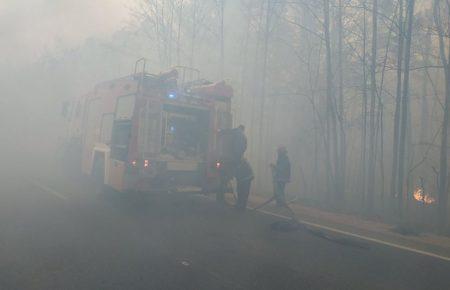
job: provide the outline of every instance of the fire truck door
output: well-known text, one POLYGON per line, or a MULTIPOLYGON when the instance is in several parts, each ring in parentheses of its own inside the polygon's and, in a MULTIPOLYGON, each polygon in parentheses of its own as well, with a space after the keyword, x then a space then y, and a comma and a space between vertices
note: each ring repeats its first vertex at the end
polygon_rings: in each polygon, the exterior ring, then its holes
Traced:
POLYGON ((122 161, 112 159, 110 163, 110 175, 107 181, 109 186, 119 191, 123 191, 125 186, 124 179, 126 167, 126 163, 122 161))
POLYGON ((82 159, 82 171, 90 176, 93 163, 93 149, 95 142, 99 141, 99 136, 101 116, 101 104, 100 99, 92 99, 87 105, 87 111, 85 119, 84 130, 83 146, 82 159))
POLYGON ((132 126, 132 120, 115 120, 113 127, 111 145, 111 151, 110 174, 108 180, 108 185, 119 191, 123 191, 125 187, 124 180, 127 166, 129 146, 131 138, 132 126))
POLYGON ((111 143, 111 158, 108 184, 115 189, 121 191, 125 191, 125 175, 128 164, 130 144, 132 142, 133 116, 136 98, 135 95, 128 95, 117 98, 117 101, 115 113, 115 119, 113 125, 111 143))

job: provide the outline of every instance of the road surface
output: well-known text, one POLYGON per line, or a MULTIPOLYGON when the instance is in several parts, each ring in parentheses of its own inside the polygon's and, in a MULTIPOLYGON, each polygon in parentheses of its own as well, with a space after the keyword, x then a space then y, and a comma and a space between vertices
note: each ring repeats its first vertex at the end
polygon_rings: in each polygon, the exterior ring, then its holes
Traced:
POLYGON ((24 178, 11 174, 1 177, 0 208, 0 289, 196 289, 381 289, 450 289, 450 262, 377 243, 330 233, 309 231, 305 229, 289 232, 274 231, 270 225, 279 220, 275 217, 257 212, 238 213, 230 208, 219 207, 211 199, 193 195, 156 195, 143 198, 138 196, 128 197, 112 192, 101 193, 93 186, 81 179, 70 181, 51 178, 24 178))

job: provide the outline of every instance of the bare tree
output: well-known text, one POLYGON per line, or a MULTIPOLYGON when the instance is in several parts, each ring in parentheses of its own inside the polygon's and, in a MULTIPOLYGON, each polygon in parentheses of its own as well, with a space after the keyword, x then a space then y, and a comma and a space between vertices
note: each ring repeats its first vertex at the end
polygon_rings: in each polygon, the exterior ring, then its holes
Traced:
POLYGON ((375 173, 376 163, 375 158, 377 145, 375 141, 375 137, 376 133, 375 126, 376 119, 375 114, 377 90, 376 76, 377 62, 377 54, 378 44, 377 40, 378 18, 378 0, 373 0, 372 15, 372 53, 371 58, 370 81, 370 101, 369 124, 369 152, 368 173, 367 196, 367 209, 370 214, 373 209, 374 190, 375 184, 375 173))
POLYGON ((339 159, 339 168, 337 174, 338 187, 337 191, 339 204, 341 205, 345 203, 346 175, 346 163, 347 147, 345 126, 344 95, 343 88, 344 90, 344 83, 343 78, 344 74, 343 65, 343 21, 342 23, 343 15, 343 7, 342 0, 338 0, 338 13, 337 17, 338 27, 338 50, 337 54, 338 58, 338 80, 339 84, 338 89, 338 116, 340 128, 339 145, 340 150, 339 159))
POLYGON ((180 66, 181 64, 181 35, 183 19, 183 14, 184 0, 180 0, 180 1, 178 4, 179 7, 178 12, 178 22, 177 41, 177 66, 180 66))
POLYGON ((330 25, 330 0, 323 0, 324 10, 324 32, 326 52, 326 69, 325 67, 326 75, 326 121, 326 154, 327 158, 326 165, 327 169, 328 193, 328 199, 331 195, 331 191, 335 188, 335 175, 334 175, 331 167, 332 161, 332 150, 336 148, 335 146, 331 147, 331 138, 333 138, 333 146, 337 143, 334 138, 335 125, 334 118, 333 89, 333 83, 331 55, 331 48, 330 25))
POLYGON ((398 18, 398 41, 397 64, 397 87, 395 103, 394 124, 393 147, 392 169, 391 186, 391 195, 394 196, 398 195, 397 189, 398 167, 398 156, 399 136, 399 132, 401 100, 402 69, 403 63, 404 37, 404 26, 403 22, 404 6, 404 0, 398 0, 399 5, 398 6, 399 11, 398 18))
POLYGON ((363 49, 362 56, 362 69, 363 73, 362 84, 362 109, 361 116, 362 114, 361 135, 361 168, 360 172, 361 176, 361 184, 362 206, 365 207, 366 205, 366 196, 367 164, 367 72, 366 68, 367 58, 366 52, 367 42, 367 31, 366 8, 366 0, 363 0, 363 28, 362 45, 363 49))
POLYGON ((220 79, 224 79, 225 61, 225 48, 224 29, 225 9, 225 0, 219 0, 219 4, 218 2, 219 7, 220 29, 219 36, 220 34, 220 58, 219 75, 220 79))
POLYGON ((412 26, 414 15, 415 0, 408 0, 407 13, 407 22, 405 38, 405 57, 404 76, 402 93, 401 108, 400 130, 398 162, 398 178, 397 183, 398 203, 398 213, 402 216, 403 204, 404 185, 405 167, 406 140, 408 117, 409 92, 410 86, 409 80, 410 76, 411 45, 412 41, 412 26))
POLYGON ((442 125, 440 156, 438 194, 439 199, 438 210, 438 226, 440 231, 444 231, 447 225, 448 189, 448 166, 447 162, 448 154, 448 131, 450 112, 450 46, 446 48, 444 37, 446 34, 443 27, 441 12, 441 8, 447 11, 447 16, 448 16, 450 5, 447 0, 447 7, 443 8, 440 4, 444 1, 434 0, 434 20, 438 36, 440 60, 444 68, 445 82, 445 96, 444 113, 442 125), (446 55, 446 50, 448 51, 449 55, 446 55))

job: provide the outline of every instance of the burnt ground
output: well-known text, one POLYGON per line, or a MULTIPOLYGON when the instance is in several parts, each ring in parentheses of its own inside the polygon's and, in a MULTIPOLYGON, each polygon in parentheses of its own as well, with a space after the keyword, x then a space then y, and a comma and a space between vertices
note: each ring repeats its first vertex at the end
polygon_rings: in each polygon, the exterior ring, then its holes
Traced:
POLYGON ((230 289, 444 289, 450 289, 450 262, 374 243, 369 243, 301 227, 293 231, 274 230, 273 223, 280 220, 275 217, 256 212, 238 213, 231 208, 218 206, 209 198, 192 195, 172 195, 128 196, 112 192, 99 193, 98 189, 81 178, 70 182, 50 177, 28 178, 10 173, 2 176, 0 191, 0 289, 230 289))

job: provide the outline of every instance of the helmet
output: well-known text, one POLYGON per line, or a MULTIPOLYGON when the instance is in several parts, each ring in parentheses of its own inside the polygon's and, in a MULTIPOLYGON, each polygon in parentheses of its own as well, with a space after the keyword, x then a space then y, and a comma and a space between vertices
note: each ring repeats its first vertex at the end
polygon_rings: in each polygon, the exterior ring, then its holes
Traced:
POLYGON ((282 145, 280 145, 279 147, 278 145, 277 152, 280 153, 287 153, 287 149, 286 146, 282 145))

